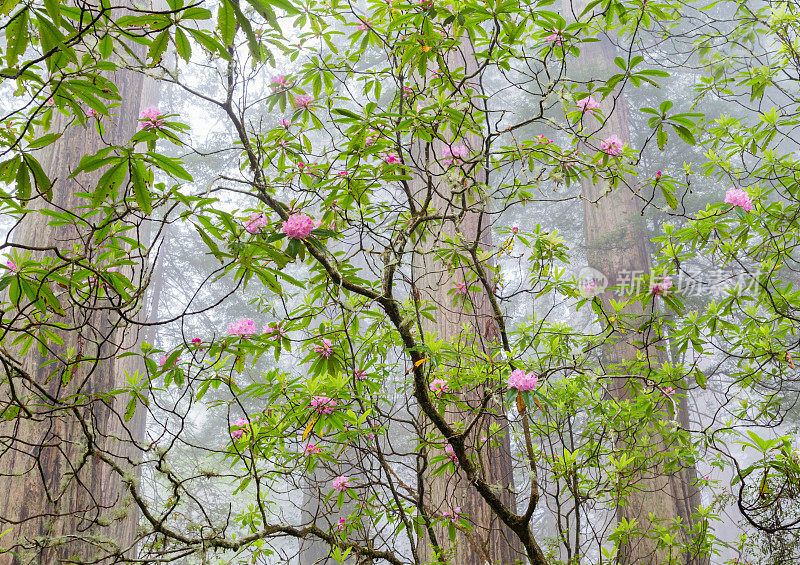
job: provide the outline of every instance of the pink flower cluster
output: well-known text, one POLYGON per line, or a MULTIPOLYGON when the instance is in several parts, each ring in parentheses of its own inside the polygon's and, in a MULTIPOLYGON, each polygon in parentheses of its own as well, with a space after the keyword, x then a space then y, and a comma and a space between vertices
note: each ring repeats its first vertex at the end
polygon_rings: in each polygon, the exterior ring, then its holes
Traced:
POLYGON ((236 430, 231 431, 231 436, 236 439, 240 439, 244 434, 248 425, 249 425, 249 420, 246 418, 240 418, 233 422, 233 426, 240 428, 236 430))
POLYGON ((268 225, 269 221, 265 214, 261 214, 255 213, 251 215, 249 220, 244 223, 245 230, 251 234, 255 234, 260 232, 262 228, 268 225))
POLYGON ((745 190, 741 189, 731 189, 726 192, 725 202, 733 205, 741 207, 747 212, 751 210, 753 206, 752 200, 745 190))
POLYGON ((312 409, 319 414, 324 415, 328 415, 333 413, 337 405, 336 400, 323 395, 319 395, 313 397, 310 403, 312 409))
POLYGON ((346 526, 347 520, 346 518, 340 518, 337 523, 337 530, 341 532, 342 530, 343 532, 346 526))
POLYGON ((590 114, 594 114, 597 109, 601 108, 599 102, 589 95, 588 97, 582 99, 577 102, 577 106, 585 113, 590 114))
POLYGON ((332 341, 326 338, 322 338, 319 344, 315 347, 314 351, 318 353, 320 357, 329 358, 333 352, 332 341))
POLYGON ((673 285, 671 278, 664 278, 661 282, 653 284, 651 288, 651 293, 655 296, 664 295, 669 293, 673 285))
POLYGON ((675 393, 676 393, 673 387, 666 387, 663 391, 664 395, 670 398, 674 397, 675 393))
POLYGON ((294 239, 303 240, 307 238, 316 227, 314 221, 307 215, 301 213, 297 213, 289 216, 287 220, 282 223, 282 230, 289 238, 294 239))
POLYGON ((438 378, 434 380, 428 385, 430 389, 437 397, 441 397, 443 393, 444 394, 449 392, 449 388, 446 379, 438 378))
POLYGON ((458 464, 459 460, 457 456, 454 451, 454 448, 449 443, 445 446, 444 451, 446 455, 450 461, 456 464, 458 464))
POLYGON ((377 131, 373 130, 370 130, 367 134, 365 138, 365 147, 369 147, 370 146, 376 142, 379 136, 377 131))
POLYGON ((269 334, 276 332, 274 337, 278 337, 278 338, 286 336, 285 329, 282 322, 277 322, 274 327, 271 323, 266 324, 262 330, 262 333, 269 334))
POLYGON ((14 272, 19 272, 19 268, 17 264, 12 260, 7 260, 6 264, 9 269, 14 272))
POLYGON ((362 381, 366 379, 366 371, 362 368, 359 367, 354 373, 354 377, 356 381, 362 381))
POLYGON ((258 333, 258 331, 253 320, 241 317, 235 322, 229 323, 228 328, 229 335, 234 336, 249 337, 258 333))
POLYGON ((613 156, 622 156, 624 144, 618 136, 612 135, 601 142, 601 150, 606 153, 613 156))
POLYGON ((310 443, 305 447, 304 452, 305 455, 312 455, 321 453, 323 450, 315 444, 310 443))
POLYGON ((544 40, 555 45, 562 45, 564 40, 561 30, 555 30, 554 32, 544 38, 544 40))
POLYGON ((443 517, 454 523, 456 523, 461 517, 461 507, 455 507, 452 511, 448 510, 443 513, 443 517))
MULTIPOLYGON (((167 362, 168 356, 164 354, 163 353, 160 357, 159 361, 159 365, 163 367, 164 366, 165 366, 167 362)), ((173 367, 175 365, 182 360, 179 356, 173 363, 173 367)))
POLYGON ((469 153, 469 149, 464 145, 458 145, 451 147, 444 147, 443 154, 442 163, 446 168, 455 162, 462 161, 469 153))
POLYGON ((342 475, 337 477, 333 479, 333 488, 338 491, 342 492, 351 486, 350 482, 351 480, 350 478, 342 475))
POLYGON ((394 153, 389 153, 385 155, 384 160, 387 164, 396 164, 400 162, 399 157, 394 153))
POLYGON ((151 106, 141 111, 139 115, 140 128, 145 129, 158 129, 164 125, 164 120, 161 116, 164 114, 155 106, 151 106))
POLYGON ((549 144, 553 142, 553 141, 546 137, 542 134, 538 135, 540 136, 535 136, 534 139, 536 139, 538 143, 542 143, 549 144))
POLYGON ((271 87, 276 88, 280 87, 281 88, 285 87, 286 83, 284 75, 276 75, 271 78, 271 87))
POLYGON ((300 109, 301 108, 308 109, 313 101, 313 97, 309 95, 299 95, 295 97, 294 105, 296 109, 300 109))
POLYGON ((362 31, 369 29, 369 24, 368 20, 365 18, 358 21, 360 21, 360 22, 357 26, 357 30, 362 31))
POLYGON ((535 389, 538 381, 538 376, 535 375, 533 371, 527 374, 521 369, 515 369, 510 376, 508 382, 509 387, 517 389, 519 391, 531 391, 535 389))

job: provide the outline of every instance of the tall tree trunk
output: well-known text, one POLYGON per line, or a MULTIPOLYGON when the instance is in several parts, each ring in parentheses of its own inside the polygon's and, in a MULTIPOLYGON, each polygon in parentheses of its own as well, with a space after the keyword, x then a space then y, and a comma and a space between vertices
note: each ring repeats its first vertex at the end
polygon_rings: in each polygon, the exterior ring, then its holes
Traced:
MULTIPOLYGON (((421 301, 436 305, 435 322, 423 320, 423 330, 432 332, 438 340, 459 341, 464 348, 475 347, 488 351, 496 345, 497 331, 489 301, 483 291, 470 293, 472 309, 451 305, 452 295, 447 292, 458 282, 475 283, 475 276, 459 269, 454 277, 449 274, 447 266, 434 255, 446 238, 460 238, 465 247, 475 246, 478 250, 491 248, 492 240, 488 216, 481 214, 479 203, 474 205, 456 222, 449 220, 432 224, 426 234, 428 240, 413 261, 413 278, 421 301)), ((431 457, 443 453, 439 450, 427 450, 418 471, 420 496, 427 513, 437 518, 458 508, 467 517, 473 528, 471 532, 457 530, 455 539, 451 542, 447 526, 433 525, 435 542, 443 551, 444 560, 451 565, 511 565, 526 557, 519 541, 494 513, 461 472, 435 475, 431 457)), ((497 488, 505 505, 516 512, 509 428, 502 404, 491 401, 487 407, 487 415, 466 440, 467 450, 485 480, 497 488), (499 433, 489 431, 493 424, 499 428, 499 433)), ((428 184, 425 175, 428 170, 435 171, 436 165, 425 166, 426 159, 441 158, 446 145, 438 141, 431 145, 427 156, 422 145, 411 149, 420 174, 415 180, 415 195, 419 204, 427 196, 428 184)), ((429 213, 458 215, 465 211, 459 196, 444 197, 451 191, 446 187, 445 175, 437 173, 429 213)), ((472 46, 466 38, 460 48, 444 57, 449 69, 464 67, 466 74, 475 73, 477 66, 472 46)), ((434 561, 431 537, 427 533, 420 537, 417 549, 420 562, 434 561)), ((467 134, 458 144, 464 143, 474 153, 482 153, 483 141, 479 135, 467 134)), ((484 387, 460 395, 462 400, 476 407, 483 396, 484 387)), ((464 357, 447 369, 455 372, 470 371, 476 359, 464 357)), ((463 421, 467 413, 451 407, 444 415, 449 422, 463 421)), ((488 183, 487 173, 479 166, 479 178, 468 178, 467 182, 488 183)), ((420 414, 422 432, 433 431, 433 426, 420 414)), ((468 81, 462 88, 480 88, 476 81, 468 81)))
MULTIPOLYGON (((126 495, 126 481, 136 480, 137 451, 132 441, 143 431, 143 413, 129 424, 124 421, 125 397, 103 397, 125 383, 125 371, 134 369, 128 360, 114 358, 137 342, 137 335, 112 312, 108 298, 93 298, 89 304, 69 299, 66 290, 61 300, 67 315, 61 320, 71 328, 58 333, 65 342, 42 357, 32 349, 15 369, 10 369, 7 358, 3 360, 8 376, 3 384, 0 407, 7 408, 19 397, 31 415, 0 424, 0 490, 8 494, 0 499, 0 530, 11 529, 0 540, 0 546, 12 552, 0 556, 0 565, 33 563, 47 565, 65 562, 119 562, 123 553, 130 557, 135 551, 138 511, 126 495), (102 459, 107 457, 125 473, 125 479, 102 459), (42 366, 43 362, 56 358, 56 363, 42 366), (14 395, 10 394, 9 380, 13 383, 14 395), (71 377, 62 382, 62 373, 71 377)), ((119 89, 122 104, 113 110, 115 118, 104 120, 105 134, 101 139, 91 122, 88 127, 68 126, 70 120, 56 111, 51 129, 65 132, 55 144, 38 154, 41 164, 54 183, 52 203, 36 202, 31 207, 79 211, 89 202, 75 193, 91 191, 103 171, 68 179, 83 154, 90 154, 110 144, 126 144, 137 128, 141 99, 155 95, 141 73, 120 70, 111 77, 119 89)), ((13 232, 14 245, 35 247, 54 246, 69 255, 80 248, 87 258, 98 255, 97 244, 84 228, 48 225, 48 217, 35 212, 28 215, 13 232)), ((136 268, 122 274, 136 280, 136 268)), ((49 253, 33 252, 38 259, 49 253)), ((132 316, 140 305, 126 311, 132 316)))
MULTIPOLYGON (((588 265, 608 276, 608 286, 625 283, 623 276, 647 274, 650 269, 649 250, 639 203, 632 191, 622 185, 610 192, 608 182, 583 179, 582 184, 584 207, 584 227, 588 265)), ((651 515, 661 524, 680 521, 687 528, 693 524, 692 515, 700 503, 699 491, 695 483, 696 471, 693 467, 666 474, 658 464, 642 471, 634 480, 638 490, 627 498, 626 503, 618 507, 618 518, 637 522, 644 531, 652 525, 651 515)), ((589 82, 614 73, 615 46, 604 36, 599 42, 581 44, 581 54, 577 61, 577 69, 583 80, 589 82)), ((624 95, 619 94, 600 103, 606 120, 595 138, 602 139, 613 134, 629 145, 630 139, 628 109, 624 95)), ((623 547, 619 562, 624 565, 659 565, 668 559, 668 552, 657 549, 657 539, 634 537, 631 542, 623 547)), ((631 343, 644 337, 640 335, 629 335, 628 339, 609 344, 603 350, 603 364, 607 368, 635 358, 638 350, 631 343)), ((629 399, 631 393, 627 377, 619 376, 613 378, 612 395, 621 400, 629 399)), ((562 0, 562 7, 566 17, 581 13, 588 4, 588 0, 562 0)), ((708 559, 684 554, 680 562, 687 565, 703 565, 708 559)), ((641 317, 645 313, 640 302, 626 307, 625 314, 641 317)), ((599 296, 608 310, 613 293, 607 290, 599 296)), ((679 420, 688 425, 685 400, 681 402, 679 420)), ((592 131, 597 123, 587 114, 583 119, 592 131)), ((646 353, 657 360, 659 353, 653 348, 646 353)), ((661 438, 651 438, 651 444, 664 444, 661 438)), ((626 438, 631 443, 637 438, 626 438)))

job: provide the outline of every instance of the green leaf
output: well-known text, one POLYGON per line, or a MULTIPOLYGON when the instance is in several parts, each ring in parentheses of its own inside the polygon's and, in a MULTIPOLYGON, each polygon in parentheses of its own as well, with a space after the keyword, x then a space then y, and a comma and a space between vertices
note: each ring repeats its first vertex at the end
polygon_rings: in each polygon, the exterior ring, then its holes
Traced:
POLYGON ((92 196, 92 205, 96 207, 100 206, 110 194, 117 193, 119 188, 125 179, 128 169, 128 160, 121 160, 105 172, 101 178, 92 196))
POLYGON ((103 37, 99 43, 99 51, 102 57, 106 60, 113 53, 113 49, 114 45, 113 40, 111 36, 107 34, 103 37))
POLYGON ((41 148, 50 144, 61 137, 63 135, 60 133, 49 133, 40 137, 29 143, 27 148, 28 150, 37 149, 41 148))
POLYGON ((157 64, 161 59, 168 45, 170 34, 168 29, 161 32, 152 42, 148 51, 147 57, 153 61, 153 64, 157 64))
POLYGON ((56 27, 61 27, 61 17, 60 0, 44 0, 45 9, 47 13, 50 17, 56 27))
POLYGON ((125 415, 125 419, 128 423, 133 417, 135 413, 137 402, 136 396, 133 396, 129 401, 126 408, 125 415))
POLYGON ((44 196, 47 201, 52 201, 52 188, 51 183, 40 164, 32 155, 24 154, 23 157, 27 166, 33 174, 34 179, 38 192, 44 196))
POLYGON ((193 181, 193 177, 184 169, 180 161, 177 159, 166 157, 152 151, 149 151, 147 160, 151 162, 161 169, 169 174, 173 177, 189 181, 193 181))
POLYGON ((31 186, 29 174, 29 170, 26 163, 21 163, 18 169, 15 183, 17 196, 23 206, 25 206, 27 202, 31 197, 31 186))
POLYGON ((145 175, 144 166, 141 161, 137 160, 132 162, 130 170, 131 178, 135 200, 138 205, 144 213, 148 215, 152 213, 152 196, 145 180, 145 175))
POLYGON ((212 53, 214 53, 226 60, 230 60, 231 57, 223 45, 207 33, 203 31, 187 28, 186 31, 201 45, 207 50, 212 53))
POLYGON ((693 146, 697 143, 691 131, 687 128, 683 126, 676 124, 671 124, 673 128, 680 138, 684 140, 688 144, 693 146))
POLYGON ((218 12, 218 28, 225 46, 232 46, 235 37, 236 27, 236 18, 233 4, 228 0, 222 0, 218 12))
POLYGON ((678 202, 672 191, 667 188, 665 184, 662 183, 661 188, 662 193, 667 202, 667 203, 674 211, 677 207, 678 202))
POLYGON ((29 37, 28 28, 29 14, 27 7, 19 11, 11 20, 7 25, 6 32, 7 43, 6 56, 6 60, 9 67, 13 67, 17 65, 19 56, 23 53, 27 47, 29 37))
POLYGON ((177 52, 184 60, 189 61, 191 57, 191 44, 188 39, 184 31, 180 28, 176 28, 174 40, 177 52))

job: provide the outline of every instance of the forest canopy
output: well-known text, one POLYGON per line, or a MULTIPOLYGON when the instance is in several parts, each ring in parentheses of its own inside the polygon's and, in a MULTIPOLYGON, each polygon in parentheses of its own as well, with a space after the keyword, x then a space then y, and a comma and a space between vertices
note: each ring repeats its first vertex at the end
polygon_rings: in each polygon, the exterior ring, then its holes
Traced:
POLYGON ((4 0, 0 5, 0 230, 0 488, 0 565, 87 563, 442 565, 792 565, 800 561, 800 372, 800 153, 800 5, 768 0, 245 0, 4 0))

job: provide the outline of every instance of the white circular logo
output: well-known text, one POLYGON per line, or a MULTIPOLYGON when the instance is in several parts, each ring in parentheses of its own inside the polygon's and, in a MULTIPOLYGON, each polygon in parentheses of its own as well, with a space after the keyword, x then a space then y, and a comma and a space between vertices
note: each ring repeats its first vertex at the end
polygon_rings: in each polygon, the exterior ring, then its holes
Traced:
POLYGON ((608 286, 608 279, 603 273, 596 269, 587 266, 582 268, 578 274, 578 282, 580 294, 586 298, 596 296, 603 292, 608 286))

